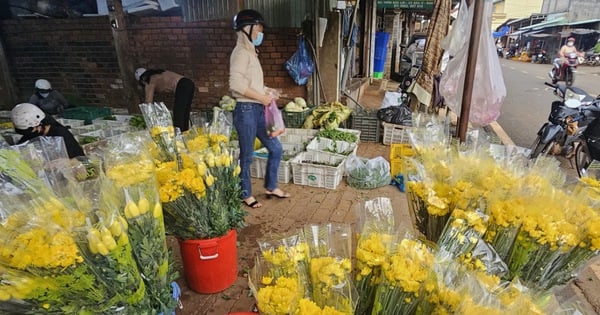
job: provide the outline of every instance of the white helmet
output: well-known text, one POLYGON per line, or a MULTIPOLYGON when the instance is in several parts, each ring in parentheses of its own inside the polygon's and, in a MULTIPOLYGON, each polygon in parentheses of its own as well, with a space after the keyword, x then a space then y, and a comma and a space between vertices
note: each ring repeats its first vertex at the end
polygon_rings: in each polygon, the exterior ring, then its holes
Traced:
POLYGON ((141 76, 145 71, 146 73, 146 69, 144 68, 138 68, 137 70, 136 68, 135 75, 136 81, 139 81, 141 76))
POLYGON ((44 79, 37 79, 35 83, 35 88, 39 90, 51 90, 51 85, 49 81, 44 79))
POLYGON ((29 103, 20 103, 13 108, 11 112, 11 119, 16 129, 26 130, 29 128, 35 127, 40 125, 42 121, 46 116, 44 112, 40 108, 33 104, 29 103))

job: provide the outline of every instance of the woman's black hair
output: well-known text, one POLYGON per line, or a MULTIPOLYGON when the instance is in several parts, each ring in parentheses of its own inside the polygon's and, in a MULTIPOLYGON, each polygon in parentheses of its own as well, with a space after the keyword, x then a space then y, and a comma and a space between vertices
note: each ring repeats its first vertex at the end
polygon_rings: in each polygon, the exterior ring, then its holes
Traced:
POLYGON ((165 72, 165 70, 161 69, 148 69, 140 76, 139 83, 141 85, 149 84, 151 76, 165 72))

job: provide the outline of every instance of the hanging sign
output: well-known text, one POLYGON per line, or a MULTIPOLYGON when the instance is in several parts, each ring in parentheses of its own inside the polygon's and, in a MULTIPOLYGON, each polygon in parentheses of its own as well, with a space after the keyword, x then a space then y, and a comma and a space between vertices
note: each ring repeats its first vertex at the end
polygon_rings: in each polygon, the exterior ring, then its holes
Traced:
POLYGON ((377 0, 377 8, 380 9, 387 8, 396 9, 431 10, 433 10, 434 0, 377 0))

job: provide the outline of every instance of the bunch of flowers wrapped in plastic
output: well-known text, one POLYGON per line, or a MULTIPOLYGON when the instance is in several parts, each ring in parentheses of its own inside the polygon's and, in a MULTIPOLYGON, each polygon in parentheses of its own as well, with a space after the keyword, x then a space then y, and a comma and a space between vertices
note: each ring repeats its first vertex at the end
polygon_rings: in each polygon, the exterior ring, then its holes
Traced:
POLYGON ((355 281, 359 299, 356 310, 356 314, 370 314, 375 299, 375 295, 377 288, 382 282, 383 274, 382 266, 385 264, 390 254, 391 245, 395 242, 396 235, 396 229, 394 223, 394 216, 391 201, 387 198, 379 198, 366 201, 362 212, 358 213, 359 221, 358 227, 362 227, 359 232, 356 254, 355 281))
POLYGON ((293 314, 298 308, 301 300, 310 297, 310 285, 308 277, 308 265, 309 255, 307 243, 300 233, 285 237, 259 241, 261 254, 257 259, 250 278, 250 286, 256 298, 258 307, 261 313, 270 315, 279 314, 293 314))
MULTIPOLYGON (((240 169, 227 148, 228 134, 204 133, 202 129, 192 129, 184 134, 170 133, 173 127, 169 112, 163 104, 140 104, 143 114, 159 153, 152 151, 156 161, 156 171, 159 184, 159 193, 164 212, 167 233, 174 235, 183 240, 192 239, 205 239, 223 236, 233 229, 242 226, 246 212, 241 209, 239 175, 240 169)), ((222 130, 213 128, 209 130, 222 130)))
POLYGON ((336 224, 330 223, 323 225, 308 224, 304 226, 304 235, 308 244, 310 255, 309 269, 312 291, 312 299, 320 308, 329 307, 334 309, 342 314, 353 314, 358 300, 357 292, 352 280, 351 252, 352 244, 352 235, 350 225, 346 224, 336 224))
POLYGON ((422 290, 422 286, 428 276, 429 270, 433 267, 434 255, 433 248, 417 240, 404 238, 392 247, 392 253, 388 260, 383 267, 383 279, 377 290, 372 315, 383 314, 413 314, 423 297, 422 290))
POLYGON ((142 303, 138 303, 136 313, 142 314, 145 310, 152 314, 168 313, 175 309, 177 301, 173 297, 171 284, 178 275, 172 269, 171 257, 167 247, 163 214, 158 192, 158 184, 154 170, 154 164, 147 147, 153 143, 146 133, 139 132, 122 135, 109 141, 104 157, 108 177, 111 181, 111 187, 104 190, 112 192, 122 206, 120 211, 126 220, 122 225, 127 228, 127 233, 129 237, 138 266, 143 275, 146 286, 146 297, 142 303))
POLYGON ((93 212, 74 210, 58 199, 15 150, 0 150, 0 191, 1 197, 0 210, 5 218, 0 227, 0 265, 3 271, 0 286, 0 310, 9 313, 57 313, 68 314, 120 312, 126 313, 128 307, 141 301, 145 294, 145 286, 136 264, 128 237, 124 232, 123 221, 109 195, 99 195, 97 203, 100 207, 93 212))
POLYGON ((409 174, 408 192, 409 202, 418 230, 430 240, 437 241, 450 216, 456 211, 462 217, 460 221, 455 220, 448 225, 443 237, 438 244, 459 256, 466 255, 482 235, 508 267, 510 272, 503 275, 506 279, 518 278, 530 287, 546 289, 571 279, 579 267, 592 257, 598 254, 598 215, 597 211, 598 195, 590 179, 583 179, 584 188, 574 189, 567 186, 564 174, 559 171, 558 160, 546 157, 540 157, 532 163, 519 155, 493 156, 484 150, 419 145, 419 159, 413 161, 417 165, 415 174, 409 174), (471 231, 470 238, 460 231, 471 231), (464 218, 483 219, 471 222, 464 218), (482 212, 477 214, 474 209, 482 212))

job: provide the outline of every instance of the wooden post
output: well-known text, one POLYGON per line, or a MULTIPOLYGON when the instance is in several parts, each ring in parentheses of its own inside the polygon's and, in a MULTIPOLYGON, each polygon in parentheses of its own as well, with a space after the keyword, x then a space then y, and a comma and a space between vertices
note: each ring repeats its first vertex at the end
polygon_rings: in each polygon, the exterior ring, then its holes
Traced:
POLYGON ((468 129, 469 115, 473 90, 477 58, 478 50, 481 34, 481 29, 483 18, 484 0, 471 0, 471 5, 474 5, 474 16, 471 31, 468 52, 465 79, 458 128, 458 137, 461 143, 466 143, 466 133, 468 129))
POLYGON ((4 104, 8 105, 7 110, 11 110, 17 103, 17 95, 15 87, 14 82, 10 73, 9 65, 4 47, 3 41, 0 37, 0 82, 4 82, 4 86, 0 86, 0 94, 4 99, 4 104))
POLYGON ((122 80, 123 86, 124 101, 130 113, 137 113, 140 111, 138 106, 140 102, 139 98, 136 94, 136 90, 137 83, 134 76, 135 67, 131 57, 126 21, 121 0, 108 0, 107 2, 109 10, 109 21, 112 31, 113 38, 122 80))

